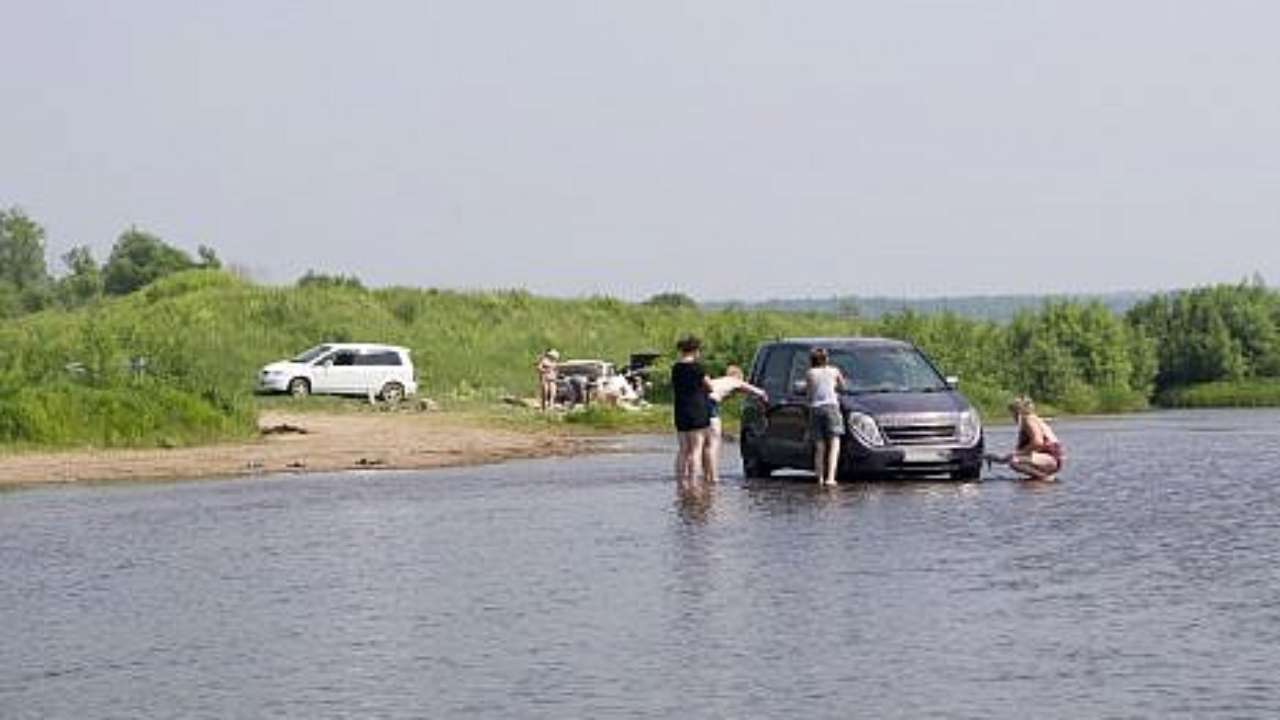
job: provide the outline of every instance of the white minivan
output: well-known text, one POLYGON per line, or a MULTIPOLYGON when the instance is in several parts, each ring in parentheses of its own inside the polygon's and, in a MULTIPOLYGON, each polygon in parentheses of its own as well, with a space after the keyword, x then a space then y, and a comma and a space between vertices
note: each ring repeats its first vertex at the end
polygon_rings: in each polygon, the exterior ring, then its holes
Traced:
POLYGON ((309 349, 292 359, 269 364, 260 370, 257 387, 260 392, 287 392, 297 397, 313 394, 374 395, 388 402, 395 402, 418 392, 409 350, 398 346, 358 343, 326 343, 309 349))

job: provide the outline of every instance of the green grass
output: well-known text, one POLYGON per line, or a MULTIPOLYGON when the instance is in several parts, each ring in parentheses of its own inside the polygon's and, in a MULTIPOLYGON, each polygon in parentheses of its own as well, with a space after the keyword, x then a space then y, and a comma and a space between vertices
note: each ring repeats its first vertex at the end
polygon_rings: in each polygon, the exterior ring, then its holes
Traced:
POLYGON ((1249 407, 1280 407, 1280 379, 1267 378, 1206 383, 1174 388, 1159 394, 1156 399, 1156 404, 1163 407, 1174 408, 1249 407))
MULTIPOLYGON (((749 364, 760 342, 788 336, 881 335, 913 339, 948 373, 963 377, 962 389, 990 418, 1004 414, 1004 403, 1027 381, 1006 328, 951 317, 906 316, 875 321, 825 314, 654 307, 607 298, 570 300, 535 297, 524 291, 460 292, 399 288, 373 290, 345 287, 286 288, 257 285, 217 271, 193 271, 166 278, 136 293, 72 311, 52 310, 0 323, 0 446, 162 446, 210 442, 249 434, 260 409, 360 411, 368 406, 360 400, 256 398, 251 393, 258 368, 321 342, 368 341, 401 344, 411 348, 422 394, 437 401, 446 412, 473 412, 482 407, 497 420, 534 429, 542 424, 568 431, 670 431, 669 410, 660 405, 644 414, 598 409, 551 419, 532 412, 532 418, 499 403, 505 395, 530 396, 535 392, 534 359, 544 348, 557 347, 565 358, 601 358, 623 363, 631 352, 652 350, 664 353, 657 362, 653 400, 669 401, 666 370, 676 339, 691 333, 703 337, 708 370, 717 374, 727 363, 749 364)), ((1078 379, 1088 374, 1071 366, 1073 353, 1086 358, 1092 348, 1077 337, 1065 337, 1052 359, 1073 376, 1060 397, 1036 398, 1072 412, 1129 409, 1145 404, 1144 392, 1098 390, 1078 379)))

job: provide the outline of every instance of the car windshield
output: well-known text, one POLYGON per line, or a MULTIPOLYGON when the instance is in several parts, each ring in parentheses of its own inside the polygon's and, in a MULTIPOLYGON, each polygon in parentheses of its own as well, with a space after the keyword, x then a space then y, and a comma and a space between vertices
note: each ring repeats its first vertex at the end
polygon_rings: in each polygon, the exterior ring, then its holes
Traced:
POLYGON ((299 363, 308 363, 327 352, 332 348, 327 345, 320 345, 309 349, 292 359, 292 362, 299 363))
POLYGON ((870 347, 853 349, 834 349, 830 355, 831 362, 841 369, 847 380, 846 392, 854 393, 897 392, 938 392, 948 388, 945 381, 919 351, 911 347, 870 347))

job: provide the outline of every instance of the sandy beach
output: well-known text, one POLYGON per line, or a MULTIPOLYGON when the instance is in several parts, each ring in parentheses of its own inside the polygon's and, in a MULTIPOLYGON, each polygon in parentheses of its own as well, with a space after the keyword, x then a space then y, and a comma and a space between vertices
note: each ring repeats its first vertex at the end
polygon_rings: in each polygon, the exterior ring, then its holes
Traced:
POLYGON ((461 416, 444 413, 412 414, 304 413, 264 412, 258 421, 261 429, 297 428, 305 431, 268 432, 251 441, 192 448, 129 450, 91 449, 35 452, 0 455, 0 485, 14 485, 101 481, 184 479, 276 473, 376 469, 416 469, 498 462, 511 459, 571 455, 599 445, 599 440, 569 437, 549 432, 520 432, 485 426, 461 416))

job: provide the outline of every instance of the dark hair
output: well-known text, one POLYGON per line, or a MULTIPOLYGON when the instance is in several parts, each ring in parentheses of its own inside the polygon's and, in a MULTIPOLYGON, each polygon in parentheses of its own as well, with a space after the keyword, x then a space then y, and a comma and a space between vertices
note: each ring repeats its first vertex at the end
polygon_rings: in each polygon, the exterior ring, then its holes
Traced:
POLYGON ((677 341, 677 349, 683 353, 691 353, 700 350, 702 344, 700 339, 693 335, 689 335, 677 341))
POLYGON ((822 348, 813 348, 810 353, 810 362, 812 367, 822 367, 828 365, 828 354, 826 349, 822 348))

